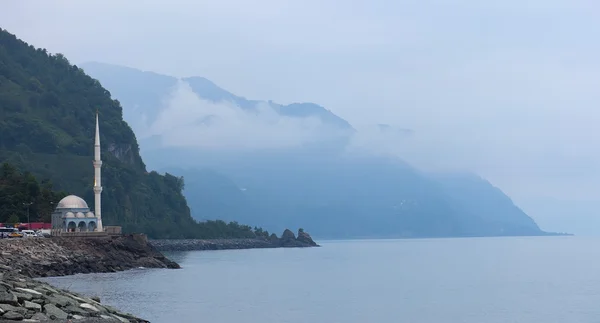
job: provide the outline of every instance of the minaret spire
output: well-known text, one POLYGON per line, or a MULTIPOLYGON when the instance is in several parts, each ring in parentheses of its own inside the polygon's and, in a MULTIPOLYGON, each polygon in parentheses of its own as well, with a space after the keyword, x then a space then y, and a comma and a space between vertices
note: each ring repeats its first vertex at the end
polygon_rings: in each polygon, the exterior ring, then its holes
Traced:
POLYGON ((95 199, 95 215, 97 218, 97 231, 103 231, 102 221, 101 216, 101 194, 102 190, 101 181, 101 169, 102 163, 100 153, 100 146, 99 123, 99 115, 97 110, 96 113, 95 137, 94 152, 94 159, 93 163, 95 171, 94 182, 94 187, 93 187, 95 199))

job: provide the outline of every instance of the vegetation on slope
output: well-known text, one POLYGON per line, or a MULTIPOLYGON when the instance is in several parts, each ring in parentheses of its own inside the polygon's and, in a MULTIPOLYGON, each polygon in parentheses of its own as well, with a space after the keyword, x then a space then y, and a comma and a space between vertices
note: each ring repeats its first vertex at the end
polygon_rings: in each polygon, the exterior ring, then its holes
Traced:
POLYGON ((0 29, 0 162, 7 162, 15 166, 7 166, 11 173, 4 181, 6 186, 0 194, 9 193, 0 203, 0 209, 14 210, 20 218, 24 215, 17 210, 24 200, 32 199, 38 201, 33 212, 47 213, 47 206, 57 202, 63 194, 54 192, 48 183, 52 182, 55 188, 60 191, 81 196, 87 201, 93 201, 93 169, 92 165, 95 112, 99 113, 100 121, 103 167, 103 220, 106 225, 122 225, 125 232, 141 231, 154 238, 207 238, 252 237, 255 233, 252 227, 218 221, 199 223, 192 219, 187 203, 182 194, 184 185, 183 178, 168 174, 162 175, 155 172, 147 172, 139 153, 139 148, 134 133, 123 119, 121 106, 99 82, 85 74, 83 70, 73 65, 61 54, 51 55, 44 49, 37 49, 4 30, 0 29), (36 185, 34 175, 47 181, 36 185), (15 175, 15 168, 25 170, 22 175, 15 175), (35 190, 47 195, 40 200, 35 190))
POLYGON ((45 222, 49 222, 54 206, 54 201, 57 201, 66 196, 66 193, 54 191, 52 185, 49 181, 38 182, 36 178, 29 172, 20 173, 14 166, 4 162, 0 167, 0 223, 7 223, 14 224, 28 221, 28 211, 29 213, 29 221, 34 222, 40 221, 45 222))

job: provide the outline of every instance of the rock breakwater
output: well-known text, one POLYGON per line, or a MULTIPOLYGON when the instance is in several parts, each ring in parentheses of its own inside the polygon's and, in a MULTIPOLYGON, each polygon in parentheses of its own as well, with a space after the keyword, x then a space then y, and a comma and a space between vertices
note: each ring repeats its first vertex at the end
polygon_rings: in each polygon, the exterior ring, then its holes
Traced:
POLYGON ((181 251, 204 250, 248 249, 271 248, 289 248, 318 247, 319 245, 313 240, 309 234, 300 229, 297 238, 291 230, 286 229, 280 238, 274 235, 268 237, 263 237, 240 239, 193 239, 171 240, 150 240, 149 243, 160 251, 181 251))
POLYGON ((98 301, 75 293, 55 288, 45 283, 37 281, 14 272, 0 272, 0 322, 24 321, 31 322, 44 322, 49 321, 70 322, 149 322, 102 304, 98 301))
POLYGON ((147 242, 144 235, 126 235, 124 236, 88 239, 82 238, 39 238, 5 239, 0 240, 0 322, 20 321, 37 322, 51 321, 62 322, 148 322, 144 320, 102 304, 96 299, 89 298, 75 293, 55 288, 45 283, 32 279, 37 277, 60 276, 81 273, 113 272, 140 267, 155 268, 179 268, 178 264, 169 260, 147 242))
POLYGON ((143 236, 135 235, 126 235, 117 237, 97 238, 40 238, 6 239, 0 240, 0 266, 17 272, 28 277, 62 276, 83 273, 115 272, 139 267, 154 268, 179 268, 178 264, 168 259, 148 243, 143 236))

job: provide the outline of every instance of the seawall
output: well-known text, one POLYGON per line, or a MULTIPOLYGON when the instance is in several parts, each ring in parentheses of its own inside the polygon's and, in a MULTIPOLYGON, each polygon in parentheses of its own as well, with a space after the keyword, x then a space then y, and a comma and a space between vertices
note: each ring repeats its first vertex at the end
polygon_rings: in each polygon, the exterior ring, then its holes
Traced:
POLYGON ((51 276, 59 276, 83 273, 113 272, 141 267, 152 268, 179 268, 178 264, 169 260, 147 242, 144 235, 126 235, 100 238, 34 238, 0 239, 0 322, 26 320, 33 322, 43 322, 48 319, 58 322, 66 322, 74 319, 78 322, 148 322, 144 320, 102 304, 97 299, 93 299, 68 291, 58 289, 32 278, 51 276))

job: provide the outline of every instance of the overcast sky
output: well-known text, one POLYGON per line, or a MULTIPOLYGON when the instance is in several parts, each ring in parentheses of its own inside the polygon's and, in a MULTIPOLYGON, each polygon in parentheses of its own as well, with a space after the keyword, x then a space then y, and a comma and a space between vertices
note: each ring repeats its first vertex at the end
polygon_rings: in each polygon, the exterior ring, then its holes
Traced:
MULTIPOLYGON (((444 164, 477 171, 507 192, 542 224, 550 219, 533 206, 541 199, 600 201, 600 90, 600 3, 596 0, 513 0, 493 1, 471 0, 377 0, 361 1, 339 0, 306 0, 122 1, 4 1, 0 13, 0 26, 36 46, 63 53, 73 62, 97 61, 118 64, 176 76, 204 76, 231 92, 253 99, 271 99, 280 103, 307 101, 319 103, 359 127, 364 124, 384 123, 415 129, 422 146, 432 148, 417 163, 437 165, 444 164)), ((595 216, 588 208, 587 218, 595 216)))

